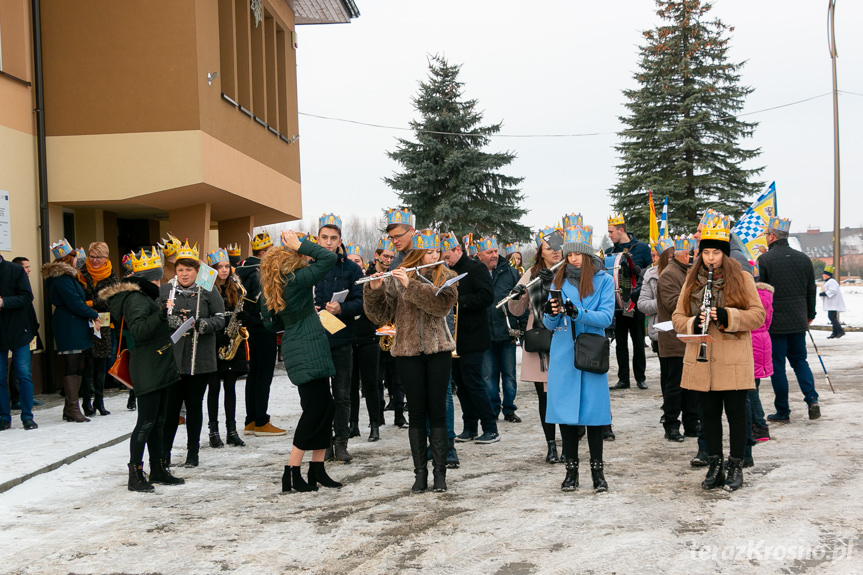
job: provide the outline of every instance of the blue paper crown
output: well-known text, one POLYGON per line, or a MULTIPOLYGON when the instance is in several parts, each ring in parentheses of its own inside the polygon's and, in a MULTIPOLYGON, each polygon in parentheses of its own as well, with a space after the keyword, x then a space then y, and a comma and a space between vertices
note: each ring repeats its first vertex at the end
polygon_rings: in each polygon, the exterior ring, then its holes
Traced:
POLYGON ((456 235, 452 232, 446 232, 441 234, 440 235, 441 248, 442 252, 445 252, 454 249, 459 246, 458 239, 456 235))
POLYGON ((319 219, 319 229, 326 225, 333 225, 337 227, 341 230, 342 225, 342 221, 339 216, 332 213, 330 214, 323 214, 319 219))
POLYGON ((391 209, 386 212, 387 222, 388 225, 397 224, 403 224, 411 226, 415 226, 415 218, 412 212, 407 209, 391 209))
POLYGON ((592 246, 592 232, 582 227, 576 226, 571 226, 566 228, 564 238, 566 243, 574 242, 586 244, 592 246))
POLYGON ((667 249, 675 247, 675 243, 674 239, 670 238, 661 238, 658 243, 658 250, 660 254, 667 249))
POLYGON ((701 219, 700 224, 706 226, 712 218, 720 214, 718 212, 710 208, 707 208, 703 215, 701 219))
POLYGON ((497 240, 493 235, 488 237, 479 239, 476 243, 476 247, 478 251, 484 251, 494 249, 498 249, 498 244, 497 240))
POLYGON ((412 249, 440 249, 440 238, 438 233, 430 229, 425 229, 419 231, 413 235, 412 242, 412 249))
POLYGON ((562 220, 563 228, 566 229, 573 226, 582 227, 583 229, 583 216, 580 214, 573 213, 571 214, 564 215, 562 220))
POLYGON ((688 251, 694 249, 695 245, 695 241, 694 237, 690 236, 677 236, 674 240, 675 249, 678 251, 688 251))
POLYGON ((225 262, 230 263, 230 259, 227 250, 221 248, 212 251, 207 254, 207 264, 213 268, 221 262, 225 262))
POLYGON ((477 248, 474 242, 474 237, 471 232, 462 238, 466 253, 470 256, 473 256, 477 254, 477 248))
POLYGON ((791 220, 772 216, 768 222, 768 229, 779 230, 779 231, 790 232, 790 228, 791 220))
POLYGON ((351 243, 350 243, 345 247, 347 255, 361 255, 361 246, 351 243))
POLYGON ((76 256, 78 260, 83 262, 83 260, 87 258, 87 252, 82 248, 84 247, 80 247, 76 249, 76 256))
POLYGON ((541 246, 542 241, 553 233, 560 233, 560 229, 553 227, 547 227, 538 231, 535 237, 535 242, 538 248, 541 246))
POLYGON ((389 237, 385 235, 380 238, 378 242, 377 249, 388 251, 395 252, 395 248, 393 242, 389 238, 389 237))
POLYGON ((66 239, 62 237, 62 239, 55 243, 50 245, 50 248, 55 259, 58 259, 74 252, 74 250, 66 239))
POLYGON ((519 252, 519 249, 518 244, 514 243, 509 243, 504 245, 504 254, 507 256, 511 255, 514 253, 519 252))

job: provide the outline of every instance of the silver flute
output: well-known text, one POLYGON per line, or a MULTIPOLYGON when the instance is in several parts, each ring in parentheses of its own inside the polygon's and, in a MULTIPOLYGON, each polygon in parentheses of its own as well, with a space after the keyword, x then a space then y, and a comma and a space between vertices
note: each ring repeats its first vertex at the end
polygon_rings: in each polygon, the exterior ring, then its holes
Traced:
MULTIPOLYGON (((172 288, 168 298, 169 301, 173 302, 175 298, 177 289, 177 278, 176 276, 171 280, 172 288)), ((173 304, 169 310, 168 308, 168 315, 173 315, 173 304)))
MULTIPOLYGON (((513 294, 509 294, 504 298, 497 303, 495 307, 500 308, 506 304, 513 299, 513 294)), ((559 268, 566 263, 566 258, 565 257, 548 269, 553 272, 559 268)), ((541 278, 538 276, 532 279, 526 284, 524 284, 526 289, 528 289, 532 286, 540 282, 541 278)))
MULTIPOLYGON (((355 285, 359 285, 364 284, 369 282, 387 277, 393 276, 394 271, 386 271, 375 277, 371 276, 366 276, 356 281, 355 280, 355 285)), ((442 259, 440 261, 411 268, 403 268, 406 272, 410 272, 425 268, 441 265, 441 264, 445 263, 442 259)))

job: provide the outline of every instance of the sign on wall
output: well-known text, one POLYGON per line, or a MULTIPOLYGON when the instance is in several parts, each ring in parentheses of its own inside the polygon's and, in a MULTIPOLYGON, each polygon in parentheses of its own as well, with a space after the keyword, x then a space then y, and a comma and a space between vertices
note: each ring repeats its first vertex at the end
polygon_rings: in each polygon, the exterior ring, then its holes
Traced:
POLYGON ((12 252, 11 235, 11 225, 9 193, 3 190, 0 190, 0 251, 12 252))

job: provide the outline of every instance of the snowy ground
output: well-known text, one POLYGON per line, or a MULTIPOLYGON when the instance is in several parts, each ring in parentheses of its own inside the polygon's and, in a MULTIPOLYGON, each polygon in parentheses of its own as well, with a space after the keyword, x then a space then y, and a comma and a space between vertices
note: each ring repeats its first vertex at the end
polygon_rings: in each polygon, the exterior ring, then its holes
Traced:
MULTIPOLYGON (((845 302, 847 311, 840 313, 840 321, 847 326, 855 328, 863 329, 863 286, 855 286, 848 285, 840 287, 845 302)), ((830 326, 827 316, 827 312, 823 311, 823 304, 819 296, 816 306, 817 314, 812 326, 830 326)))
MULTIPOLYGON (((799 390, 792 394, 792 424, 771 426, 772 441, 754 447, 755 469, 746 470, 744 488, 734 494, 700 489, 704 471, 692 469, 687 462, 695 452, 694 439, 678 444, 662 440, 658 361, 649 353, 648 390, 615 391, 612 400, 617 441, 604 444, 610 492, 596 496, 590 488, 589 471, 583 469, 579 491, 562 493, 563 465, 547 465, 532 384, 520 384, 518 402, 522 424, 500 423, 502 442, 488 446, 459 445, 462 469, 448 471, 448 493, 411 495, 412 476, 406 431, 384 426, 381 442, 351 441, 352 465, 327 465, 332 476, 347 483, 345 489, 281 495, 279 482, 299 412, 297 392, 283 374, 274 381, 270 408, 274 423, 290 428, 287 438, 246 438, 247 448, 201 449, 201 467, 175 470, 188 484, 178 487, 157 486, 155 495, 126 491, 127 440, 0 492, 0 573, 256 573, 462 573, 516 575, 539 573, 863 573, 863 502, 859 495, 863 474, 863 388, 859 379, 863 333, 852 333, 840 340, 826 340, 826 331, 814 334, 839 392, 831 395, 813 352, 811 363, 821 397, 823 419, 809 422, 799 390)), ((125 394, 110 397, 111 415, 86 424, 61 423, 59 405, 38 410, 39 431, 24 432, 17 420, 0 437, 0 485, 130 432, 136 416, 125 410, 125 394)), ((179 428, 174 460, 184 460, 185 428, 179 428)), ((768 382, 760 392, 767 412, 771 413, 772 393, 768 382)))

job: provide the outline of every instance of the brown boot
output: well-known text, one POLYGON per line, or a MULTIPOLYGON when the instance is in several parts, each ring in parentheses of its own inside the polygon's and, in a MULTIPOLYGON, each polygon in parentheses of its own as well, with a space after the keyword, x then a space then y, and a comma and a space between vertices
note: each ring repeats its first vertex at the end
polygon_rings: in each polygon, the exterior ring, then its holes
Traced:
POLYGON ((62 378, 62 383, 65 394, 65 403, 62 416, 64 421, 81 422, 90 422, 89 418, 85 417, 82 413, 78 402, 79 398, 79 388, 81 377, 80 375, 67 375, 62 378))

